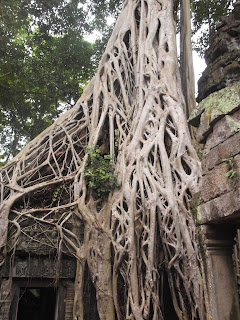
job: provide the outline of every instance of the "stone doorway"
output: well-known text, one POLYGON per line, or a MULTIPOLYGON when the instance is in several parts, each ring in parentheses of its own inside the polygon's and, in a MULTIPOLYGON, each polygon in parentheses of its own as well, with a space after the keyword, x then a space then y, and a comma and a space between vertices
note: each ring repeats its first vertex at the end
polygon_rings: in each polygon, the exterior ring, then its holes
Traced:
POLYGON ((12 283, 9 288, 9 279, 2 279, 1 284, 0 316, 1 320, 72 320, 73 316, 74 288, 74 282, 69 280, 62 280, 55 284, 54 279, 45 280, 39 279, 34 280, 26 279, 12 279, 12 283))
POLYGON ((46 288, 44 287, 42 288, 20 288, 19 300, 18 305, 17 320, 54 320, 56 308, 57 289, 53 287, 46 288))

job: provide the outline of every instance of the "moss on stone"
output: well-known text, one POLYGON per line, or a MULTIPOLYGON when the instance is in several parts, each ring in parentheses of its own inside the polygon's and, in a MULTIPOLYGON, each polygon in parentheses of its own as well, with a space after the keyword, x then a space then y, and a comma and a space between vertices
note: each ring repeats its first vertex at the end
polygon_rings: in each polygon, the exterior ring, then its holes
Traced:
POLYGON ((201 101, 197 107, 193 112, 190 118, 190 121, 194 119, 197 115, 201 114, 201 122, 205 120, 210 123, 214 120, 221 115, 227 115, 237 107, 240 103, 240 80, 233 85, 220 90, 209 95, 208 97, 201 101))
POLYGON ((201 207, 200 205, 196 205, 195 207, 191 208, 191 210, 194 220, 196 224, 201 224, 202 221, 201 210, 200 211, 201 207))
POLYGON ((240 131, 240 121, 234 119, 227 115, 226 118, 227 123, 230 129, 233 133, 235 133, 239 131, 240 131))
POLYGON ((240 95, 240 81, 231 86, 232 87, 227 87, 214 93, 210 95, 198 105, 202 105, 205 110, 205 113, 209 112, 210 108, 212 110, 211 114, 215 113, 216 114, 227 114, 231 112, 240 102, 239 93, 240 95))

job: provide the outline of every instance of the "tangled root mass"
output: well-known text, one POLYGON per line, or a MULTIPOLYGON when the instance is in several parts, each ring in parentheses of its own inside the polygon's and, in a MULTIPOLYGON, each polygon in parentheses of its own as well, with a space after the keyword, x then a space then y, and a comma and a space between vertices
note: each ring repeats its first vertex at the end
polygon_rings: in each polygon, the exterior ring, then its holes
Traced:
POLYGON ((97 306, 100 319, 164 319, 164 275, 167 274, 175 310, 179 319, 201 319, 202 284, 194 224, 189 208, 189 201, 196 190, 200 179, 200 166, 190 140, 184 113, 184 100, 182 94, 176 55, 175 28, 173 17, 173 0, 127 0, 101 61, 96 75, 90 83, 76 105, 30 143, 8 164, 0 172, 1 186, 0 246, 2 251, 1 260, 3 264, 7 243, 9 251, 16 247, 20 236, 24 234, 32 241, 37 241, 37 236, 30 232, 36 227, 56 235, 49 245, 56 249, 59 255, 65 253, 75 256, 78 262, 75 287, 74 319, 84 319, 84 271, 87 265, 96 291, 97 306), (84 171, 88 163, 88 148, 94 148, 98 145, 102 153, 110 155, 113 160, 119 186, 101 199, 93 197, 84 176, 84 171))

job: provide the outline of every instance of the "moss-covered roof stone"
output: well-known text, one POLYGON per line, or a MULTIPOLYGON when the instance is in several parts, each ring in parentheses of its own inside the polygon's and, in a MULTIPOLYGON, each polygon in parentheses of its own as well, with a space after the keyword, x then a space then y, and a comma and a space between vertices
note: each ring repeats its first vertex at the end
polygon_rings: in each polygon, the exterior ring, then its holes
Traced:
POLYGON ((208 97, 201 101, 197 107, 192 113, 189 119, 190 124, 196 127, 199 127, 197 137, 198 142, 203 142, 211 131, 214 124, 223 117, 227 115, 232 114, 240 108, 240 80, 233 85, 220 90, 209 95, 208 97))

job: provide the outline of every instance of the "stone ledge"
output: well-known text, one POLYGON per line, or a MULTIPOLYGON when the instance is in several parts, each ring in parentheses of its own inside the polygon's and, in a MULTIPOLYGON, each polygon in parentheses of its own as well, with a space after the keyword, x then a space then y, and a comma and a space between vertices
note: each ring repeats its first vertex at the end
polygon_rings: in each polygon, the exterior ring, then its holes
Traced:
POLYGON ((202 164, 202 168, 203 174, 207 174, 208 171, 213 169, 216 166, 222 163, 223 159, 234 157, 238 154, 240 153, 240 132, 238 132, 232 136, 227 140, 217 146, 209 151, 203 158, 202 164))
POLYGON ((231 86, 211 94, 199 104, 197 108, 193 112, 189 120, 189 124, 197 126, 199 123, 200 125, 198 129, 196 140, 200 143, 204 143, 209 135, 212 131, 215 124, 226 115, 232 114, 236 112, 240 109, 240 81, 231 86))
MULTIPOLYGON (((198 86, 201 90, 197 98, 197 103, 203 100, 212 93, 218 91, 239 81, 240 67, 240 58, 239 54, 240 46, 234 49, 236 50, 230 53, 226 51, 225 55, 224 52, 211 63, 203 73, 203 75, 198 82, 198 86)), ((228 44, 218 43, 222 50, 222 46, 229 47, 233 47, 236 39, 232 39, 232 44, 229 40, 228 44)), ((240 27, 239 32, 240 34, 240 27)))
POLYGON ((209 136, 207 142, 205 146, 205 149, 207 153, 212 149, 225 141, 235 134, 236 134, 236 132, 240 131, 240 110, 231 115, 228 115, 219 121, 218 121, 214 127, 213 131, 209 136))
POLYGON ((204 224, 208 223, 219 222, 227 220, 235 223, 239 223, 240 221, 240 203, 239 199, 240 195, 240 188, 233 190, 219 197, 201 205, 201 223, 204 224))
POLYGON ((220 196, 225 193, 230 192, 236 185, 235 181, 232 181, 232 179, 226 177, 227 171, 227 166, 225 163, 221 163, 221 164, 209 172, 204 176, 203 175, 203 180, 201 196, 202 203, 205 203, 220 196))

